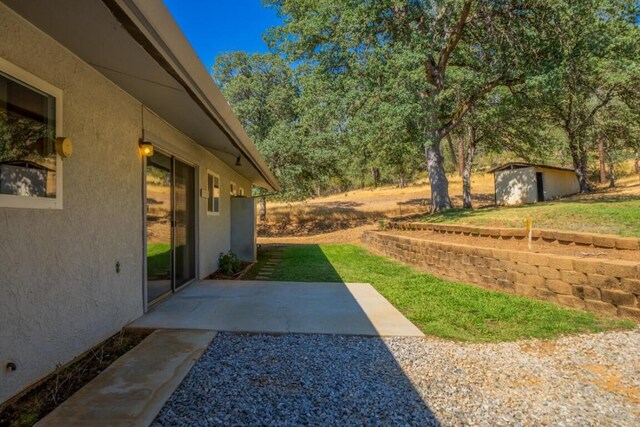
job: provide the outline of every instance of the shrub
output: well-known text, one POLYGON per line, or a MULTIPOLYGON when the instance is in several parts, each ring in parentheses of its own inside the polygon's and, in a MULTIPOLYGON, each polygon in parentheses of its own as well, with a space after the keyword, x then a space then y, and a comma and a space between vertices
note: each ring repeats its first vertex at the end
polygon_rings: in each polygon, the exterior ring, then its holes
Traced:
POLYGON ((219 258, 219 267, 225 274, 232 275, 239 272, 241 265, 240 261, 237 256, 237 255, 230 251, 225 254, 221 252, 219 258))

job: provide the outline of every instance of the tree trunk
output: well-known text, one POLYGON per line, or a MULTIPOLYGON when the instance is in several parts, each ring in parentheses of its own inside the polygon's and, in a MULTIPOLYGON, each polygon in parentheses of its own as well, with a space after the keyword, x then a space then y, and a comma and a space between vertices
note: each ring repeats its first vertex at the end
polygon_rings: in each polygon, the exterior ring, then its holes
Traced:
POLYGON ((374 188, 377 188, 379 183, 380 173, 379 169, 374 167, 372 167, 371 170, 372 178, 374 182, 374 188))
POLYGON ((640 178, 640 156, 637 156, 634 161, 634 167, 635 171, 638 176, 639 180, 640 178))
POLYGON ((605 146, 604 141, 602 137, 598 138, 599 156, 599 164, 600 180, 600 184, 605 184, 607 180, 605 162, 605 146))
POLYGON ((465 162, 465 143, 464 138, 461 134, 458 138, 458 167, 459 175, 463 177, 465 162))
POLYGON ((399 188, 404 188, 405 186, 405 181, 404 174, 400 174, 399 179, 399 188))
POLYGON ((425 145, 425 155, 431 190, 431 203, 432 213, 437 212, 451 208, 451 202, 448 189, 448 180, 445 172, 442 155, 440 149, 441 138, 436 137, 431 144, 425 145))
POLYGON ((471 173, 475 151, 476 145, 475 129, 471 126, 469 129, 469 140, 463 164, 463 173, 462 177, 463 185, 463 208, 472 209, 471 184, 471 173))
POLYGON ((579 182, 580 193, 588 193, 592 191, 592 187, 588 181, 587 172, 587 157, 586 148, 583 143, 580 143, 576 140, 574 135, 568 134, 569 146, 575 171, 579 182))
POLYGON ((615 169, 613 161, 610 161, 609 166, 610 173, 609 175, 610 181, 609 186, 610 188, 614 188, 616 186, 616 182, 615 169))
POLYGON ((261 222, 264 222, 266 219, 266 198, 264 195, 260 197, 259 208, 259 217, 261 222))
POLYGON ((449 149, 451 156, 451 160, 455 168, 459 171, 459 175, 461 172, 459 168, 459 161, 456 154, 456 150, 454 148, 453 142, 450 134, 446 134, 448 135, 446 136, 449 149))

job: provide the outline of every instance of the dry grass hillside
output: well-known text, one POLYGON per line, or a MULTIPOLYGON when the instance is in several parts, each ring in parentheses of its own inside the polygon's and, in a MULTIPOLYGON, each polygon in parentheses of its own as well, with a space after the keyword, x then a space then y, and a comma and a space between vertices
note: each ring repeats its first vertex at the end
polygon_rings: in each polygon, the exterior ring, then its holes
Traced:
MULTIPOLYGON (((357 241, 364 230, 377 227, 380 220, 403 217, 418 217, 422 220, 467 223, 495 226, 518 226, 523 215, 533 214, 538 220, 537 225, 546 228, 571 229, 587 227, 585 231, 619 234, 632 236, 638 234, 632 223, 637 210, 638 225, 640 222, 640 210, 634 208, 640 204, 640 181, 638 176, 630 174, 618 180, 618 185, 615 189, 599 188, 594 194, 573 196, 561 200, 517 208, 493 208, 494 198, 493 174, 476 175, 471 182, 475 209, 471 211, 454 209, 444 216, 428 217, 430 192, 427 180, 422 179, 404 188, 390 186, 352 191, 295 203, 267 203, 267 220, 259 223, 259 234, 261 243, 326 243, 357 241), (594 222, 593 227, 587 225, 589 221, 594 222)), ((450 194, 455 206, 461 206, 462 185, 460 177, 450 176, 450 194)), ((631 162, 626 169, 631 170, 631 162)))
MULTIPOLYGON (((267 220, 259 223, 259 235, 264 237, 313 235, 333 232, 376 223, 382 219, 403 216, 428 213, 430 192, 427 180, 421 179, 404 188, 390 186, 358 190, 292 203, 267 203, 267 220)), ((474 197, 474 206, 478 207, 491 205, 494 201, 493 190, 493 175, 478 175, 472 179, 472 189, 474 197)), ((450 177, 450 192, 454 205, 462 206, 462 183, 460 177, 450 177)))

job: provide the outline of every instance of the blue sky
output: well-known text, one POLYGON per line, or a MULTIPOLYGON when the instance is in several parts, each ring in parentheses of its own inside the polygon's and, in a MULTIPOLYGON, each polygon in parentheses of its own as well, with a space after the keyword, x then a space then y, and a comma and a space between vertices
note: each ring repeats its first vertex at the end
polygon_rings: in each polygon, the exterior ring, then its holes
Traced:
POLYGON ((274 10, 263 7, 260 0, 163 0, 206 67, 210 68, 215 61, 215 57, 223 53, 235 50, 243 50, 251 53, 258 52, 265 52, 267 47, 262 38, 262 34, 267 29, 277 25, 279 21, 274 10))

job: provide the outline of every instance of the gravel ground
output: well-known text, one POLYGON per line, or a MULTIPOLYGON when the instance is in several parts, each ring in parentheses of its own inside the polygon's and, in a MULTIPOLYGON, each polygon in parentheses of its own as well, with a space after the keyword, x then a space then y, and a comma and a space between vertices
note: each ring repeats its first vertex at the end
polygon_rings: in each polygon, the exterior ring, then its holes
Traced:
POLYGON ((535 340, 495 344, 464 344, 429 338, 374 338, 314 335, 283 335, 279 336, 219 334, 210 347, 166 404, 154 422, 153 426, 270 425, 420 425, 479 425, 640 426, 640 327, 632 331, 568 337, 553 341, 535 340))

